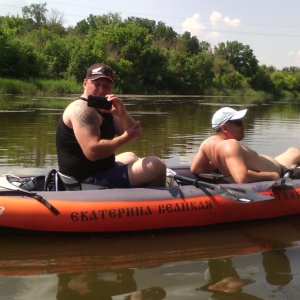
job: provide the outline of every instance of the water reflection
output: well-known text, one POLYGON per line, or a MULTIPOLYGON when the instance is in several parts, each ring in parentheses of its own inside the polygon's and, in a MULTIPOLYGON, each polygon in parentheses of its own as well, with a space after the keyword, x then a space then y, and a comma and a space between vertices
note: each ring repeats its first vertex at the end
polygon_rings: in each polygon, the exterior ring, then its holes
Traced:
MULTIPOLYGON (((231 258, 217 259, 213 259, 209 260, 207 269, 205 272, 205 279, 209 282, 199 289, 199 290, 213 293, 213 299, 265 299, 250 294, 252 290, 257 292, 255 276, 260 270, 260 267, 265 277, 265 282, 273 286, 282 287, 288 285, 293 280, 293 276, 291 272, 291 268, 289 259, 285 253, 286 249, 275 249, 262 252, 261 254, 262 258, 262 269, 259 265, 255 266, 251 265, 243 268, 244 269, 238 269, 238 263, 235 267, 231 258), (245 292, 246 286, 249 285, 248 292, 245 292)), ((259 285, 263 284, 259 281, 259 285)))
POLYGON ((134 270, 130 269, 121 269, 111 273, 94 272, 73 274, 59 274, 58 289, 56 296, 56 300, 79 300, 83 299, 90 300, 113 300, 112 296, 121 295, 131 293, 123 298, 126 300, 160 300, 165 298, 166 294, 165 290, 160 287, 150 287, 137 291, 137 286, 134 277, 134 270), (110 277, 114 277, 113 280, 108 278, 110 277))
POLYGON ((265 271, 267 284, 268 283, 272 285, 284 286, 291 282, 293 276, 291 273, 291 268, 289 260, 285 253, 287 251, 284 249, 273 249, 275 250, 266 251, 262 253, 263 261, 263 266, 265 271))
POLYGON ((213 299, 228 299, 228 293, 234 294, 234 298, 230 296, 231 299, 262 299, 253 296, 253 297, 249 294, 243 293, 243 287, 244 287, 255 282, 251 277, 250 273, 248 278, 241 278, 236 270, 233 266, 230 257, 225 259, 215 259, 209 260, 208 264, 208 268, 205 272, 205 278, 209 283, 201 287, 200 290, 204 291, 208 291, 213 293, 213 299))
POLYGON ((299 272, 296 265, 292 271, 291 262, 295 264, 299 263, 299 247, 287 249, 277 249, 243 255, 197 260, 190 260, 186 257, 168 264, 153 265, 146 267, 99 269, 95 268, 91 271, 58 273, 47 277, 43 274, 26 276, 0 277, 0 281, 3 286, 1 292, 5 299, 40 299, 79 300, 83 299, 96 300, 131 300, 192 299, 238 299, 242 300, 269 299, 299 299, 300 291, 298 286, 299 278, 299 272), (14 291, 10 296, 7 291, 8 286, 12 286, 14 291), (39 297, 32 297, 36 293, 39 297))
POLYGON ((161 299, 279 299, 286 299, 284 295, 289 295, 290 299, 299 299, 300 291, 298 284, 300 279, 298 266, 300 262, 300 226, 298 216, 275 220, 250 223, 218 226, 205 228, 181 229, 165 231, 116 235, 46 236, 1 236, 0 251, 0 273, 1 295, 7 299, 84 299, 111 299, 115 300, 136 299, 161 299))
POLYGON ((58 274, 58 287, 56 295, 56 300, 111 300, 116 299, 115 296, 120 296, 121 299, 128 300, 163 300, 166 296, 166 291, 161 287, 157 286, 144 288, 140 290, 137 290, 137 284, 134 275, 135 271, 132 269, 120 269, 115 271, 98 271, 79 273, 58 274))

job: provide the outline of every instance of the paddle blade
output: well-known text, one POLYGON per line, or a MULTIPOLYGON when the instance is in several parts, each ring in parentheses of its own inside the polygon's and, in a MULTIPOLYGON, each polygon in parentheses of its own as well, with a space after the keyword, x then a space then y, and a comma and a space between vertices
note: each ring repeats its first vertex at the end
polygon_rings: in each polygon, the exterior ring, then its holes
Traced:
POLYGON ((273 188, 273 187, 286 185, 291 186, 295 185, 294 184, 294 182, 292 178, 291 180, 291 176, 295 175, 297 169, 299 165, 298 164, 294 164, 291 168, 292 169, 287 170, 284 176, 278 180, 268 188, 269 190, 273 188))
POLYGON ((274 198, 273 197, 260 194, 239 189, 226 187, 218 186, 215 190, 216 193, 224 198, 229 199, 236 202, 245 203, 256 202, 273 200, 274 198))
POLYGON ((293 179, 292 179, 288 177, 284 178, 286 177, 282 178, 281 178, 278 180, 268 188, 269 190, 273 188, 274 187, 287 185, 285 186, 293 186, 294 184, 294 183, 293 179))

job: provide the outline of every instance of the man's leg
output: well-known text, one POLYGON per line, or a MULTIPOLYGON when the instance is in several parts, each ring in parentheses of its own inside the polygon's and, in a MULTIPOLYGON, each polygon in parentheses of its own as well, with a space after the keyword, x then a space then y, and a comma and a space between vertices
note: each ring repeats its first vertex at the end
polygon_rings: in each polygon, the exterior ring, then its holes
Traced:
POLYGON ((128 164, 128 171, 130 183, 131 187, 157 187, 166 186, 166 165, 162 160, 154 156, 150 156, 152 157, 147 157, 140 159, 132 164, 128 164))
POLYGON ((279 163, 283 165, 287 168, 290 169, 293 165, 297 164, 300 165, 300 150, 294 147, 290 147, 292 148, 288 148, 285 152, 281 154, 274 158, 279 162, 279 163))
POLYGON ((128 164, 132 164, 140 159, 138 157, 135 153, 131 152, 125 152, 118 155, 117 155, 115 159, 117 164, 121 165, 128 164))

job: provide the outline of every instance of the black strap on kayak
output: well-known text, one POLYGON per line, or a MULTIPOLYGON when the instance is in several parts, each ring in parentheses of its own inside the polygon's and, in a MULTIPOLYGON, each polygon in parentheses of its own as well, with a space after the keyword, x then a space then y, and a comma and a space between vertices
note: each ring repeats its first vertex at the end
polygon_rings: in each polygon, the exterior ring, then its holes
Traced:
POLYGON ((36 194, 32 196, 34 197, 33 198, 35 199, 42 204, 47 207, 50 211, 56 215, 58 215, 60 212, 51 204, 45 199, 41 196, 36 194))
POLYGON ((29 191, 23 189, 19 187, 12 184, 9 179, 9 175, 8 175, 1 177, 0 183, 0 187, 8 190, 0 191, 0 193, 6 194, 10 194, 14 192, 18 195, 31 197, 39 202, 49 209, 50 211, 56 215, 60 213, 56 208, 45 199, 41 196, 36 193, 29 191))

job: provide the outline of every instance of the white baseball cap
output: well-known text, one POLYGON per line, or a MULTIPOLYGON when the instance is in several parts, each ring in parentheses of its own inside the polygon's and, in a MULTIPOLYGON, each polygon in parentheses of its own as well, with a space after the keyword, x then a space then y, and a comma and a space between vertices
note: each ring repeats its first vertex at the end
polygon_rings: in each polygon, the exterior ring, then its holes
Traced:
POLYGON ((216 130, 216 131, 220 129, 221 125, 229 121, 230 120, 235 120, 243 118, 246 114, 247 113, 247 109, 242 110, 238 111, 233 109, 229 107, 224 107, 220 109, 213 115, 212 122, 212 128, 216 130))

